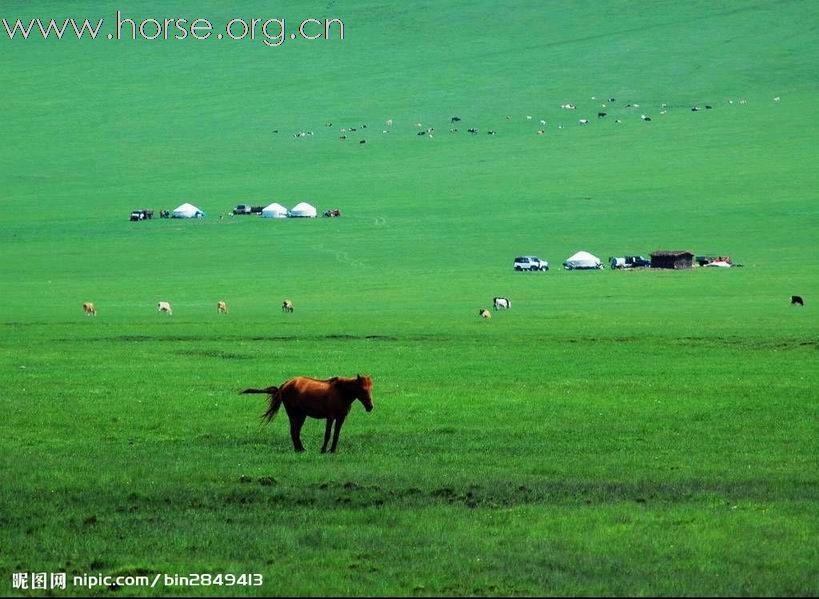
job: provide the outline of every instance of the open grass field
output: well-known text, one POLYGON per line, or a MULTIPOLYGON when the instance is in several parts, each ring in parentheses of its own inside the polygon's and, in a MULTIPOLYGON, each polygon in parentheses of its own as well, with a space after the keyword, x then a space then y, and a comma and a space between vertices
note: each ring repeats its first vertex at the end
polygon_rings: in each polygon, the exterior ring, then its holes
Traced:
POLYGON ((0 41, 0 595, 39 593, 11 587, 13 572, 116 574, 260 573, 262 587, 128 588, 128 594, 601 595, 819 595, 819 169, 818 3, 810 1, 705 2, 379 1, 159 3, 2 2, 0 18, 84 18, 202 16, 220 23, 234 17, 342 18, 347 39, 265 46, 257 41, 0 41), (319 455, 324 423, 309 420, 302 435, 307 453, 293 453, 284 412, 268 427, 259 426, 264 397, 237 395, 242 388, 278 384, 291 377, 348 375, 373 375, 375 410, 369 415, 356 403, 335 455, 319 455), (671 248, 731 256, 745 268, 659 272, 564 272, 559 263, 581 248, 605 257, 671 248), (218 218, 237 203, 293 205, 302 200, 344 211, 341 219, 272 221, 250 217, 218 218), (132 208, 170 209, 191 201, 209 214, 201 221, 126 221, 132 208), (548 273, 514 273, 512 259, 534 253, 553 264, 548 273), (512 298, 512 309, 483 322, 476 313, 498 294, 512 298), (173 302, 173 317, 155 312, 158 300, 173 302), (416 122, 435 129, 434 138, 416 136, 416 122), (84 300, 97 304, 97 319, 82 314, 84 300), (283 298, 295 301, 294 314, 280 313, 283 298), (228 317, 215 314, 220 298, 231 306, 228 317), (358 127, 345 143, 337 139, 341 128, 358 127), (804 309, 789 305, 792 293, 806 298, 804 309), (457 135, 448 132, 453 114, 462 118, 457 135))

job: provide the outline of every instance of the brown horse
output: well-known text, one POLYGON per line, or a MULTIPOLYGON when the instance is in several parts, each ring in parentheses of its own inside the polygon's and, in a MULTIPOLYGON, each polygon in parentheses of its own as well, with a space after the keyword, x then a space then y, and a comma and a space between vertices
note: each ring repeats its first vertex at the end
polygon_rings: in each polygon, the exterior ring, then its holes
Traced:
POLYGON ((354 378, 336 377, 326 380, 319 380, 307 377, 297 377, 289 380, 280 387, 273 386, 263 389, 246 389, 240 393, 266 394, 270 396, 269 406, 263 416, 264 421, 268 423, 274 418, 280 406, 284 404, 290 423, 291 438, 296 452, 305 451, 300 439, 301 429, 307 417, 326 420, 325 436, 321 452, 326 453, 334 421, 335 427, 330 452, 335 453, 341 428, 355 400, 360 400, 368 413, 373 409, 371 377, 358 375, 354 378))

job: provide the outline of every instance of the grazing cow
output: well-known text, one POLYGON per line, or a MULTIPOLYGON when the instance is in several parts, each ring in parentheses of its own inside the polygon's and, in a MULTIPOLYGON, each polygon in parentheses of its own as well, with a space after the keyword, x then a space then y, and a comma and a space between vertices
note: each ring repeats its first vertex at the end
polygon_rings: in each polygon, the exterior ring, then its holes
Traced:
POLYGON ((157 305, 158 312, 164 312, 168 314, 170 316, 172 316, 172 311, 171 304, 168 302, 164 301, 160 301, 157 305))
POLYGON ((392 127, 393 125, 393 121, 392 119, 388 119, 385 123, 386 126, 388 127, 392 127))
POLYGON ((580 119, 578 124, 585 125, 589 123, 588 119, 580 119))
POLYGON ((608 98, 608 102, 612 103, 616 101, 617 100, 613 97, 609 97, 611 98, 608 98))
POLYGON ((91 302, 86 302, 84 303, 83 304, 83 310, 86 315, 95 317, 97 315, 95 307, 93 303, 91 302))
POLYGON ((791 305, 797 305, 805 307, 804 306, 804 302, 802 297, 800 296, 792 296, 791 299, 791 305))
POLYGON ((693 112, 697 112, 701 110, 700 109, 698 106, 695 106, 691 108, 692 113, 693 112))
POLYGON ((292 301, 288 299, 287 299, 283 301, 282 306, 282 311, 284 312, 293 313, 294 311, 294 306, 292 301))
POLYGON ((479 312, 479 316, 483 319, 491 319, 492 316, 489 310, 485 309, 480 309, 479 312))
POLYGON ((452 118, 451 116, 451 124, 453 124, 461 121, 462 120, 461 118, 457 116, 453 116, 452 118))
POLYGON ((361 140, 360 139, 359 144, 366 144, 367 142, 367 140, 361 140))
POLYGON ((603 118, 607 116, 607 113, 605 112, 598 112, 597 117, 599 118, 603 118))
POLYGON ((773 100, 775 102, 780 102, 781 100, 782 99, 778 96, 776 97, 774 97, 773 100))
POLYGON ((476 128, 470 128, 469 127, 468 132, 474 135, 478 133, 480 131, 476 128))
POLYGON ((707 110, 711 110, 713 107, 710 105, 705 105, 705 109, 707 110))
POLYGON ((547 124, 545 120, 542 119, 539 121, 542 126, 545 126, 547 124))
POLYGON ((452 128, 448 131, 451 133, 458 133, 458 128, 452 128))
POLYGON ((350 128, 349 131, 354 132, 358 131, 357 130, 357 128, 350 128))
POLYGON ((562 109, 569 110, 574 110, 576 109, 576 105, 569 103, 565 104, 562 104, 561 107, 562 109))
POLYGON ((420 131, 415 135, 420 136, 426 136, 428 133, 428 131, 420 131))
POLYGON ((537 131, 537 135, 544 135, 545 131, 542 129, 541 129, 537 131))
POLYGON ((490 130, 486 132, 488 133, 486 134, 490 135, 494 135, 497 133, 493 130, 490 130))
POLYGON ((527 115, 526 118, 527 120, 531 120, 534 118, 531 115, 527 115))
POLYGON ((350 412, 353 403, 359 399, 367 412, 373 411, 372 390, 372 377, 357 375, 357 377, 335 377, 325 380, 320 380, 307 377, 297 377, 287 381, 279 387, 273 386, 262 389, 245 389, 241 394, 269 394, 269 405, 263 416, 264 421, 269 423, 274 417, 283 403, 289 419, 292 443, 296 452, 304 452, 304 447, 300 439, 300 432, 307 417, 326 420, 325 437, 321 452, 326 453, 334 421, 335 425, 330 453, 336 452, 340 430, 350 412))
POLYGON ((503 297, 494 297, 493 300, 493 307, 495 310, 504 309, 511 309, 511 302, 509 298, 503 297))
POLYGON ((341 135, 340 137, 339 135, 339 140, 341 140, 343 141, 348 139, 346 135, 341 135))
POLYGON ((228 314, 228 309, 227 305, 225 301, 221 300, 217 302, 217 314, 228 314))

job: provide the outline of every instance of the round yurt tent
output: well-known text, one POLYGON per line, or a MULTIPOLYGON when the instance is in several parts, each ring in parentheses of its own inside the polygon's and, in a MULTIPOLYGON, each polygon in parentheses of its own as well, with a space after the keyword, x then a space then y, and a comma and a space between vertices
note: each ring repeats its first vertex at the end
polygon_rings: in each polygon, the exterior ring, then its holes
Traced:
POLYGON ((315 207, 306 202, 301 202, 292 209, 290 211, 289 216, 295 218, 315 218, 317 215, 317 211, 315 207))
POLYGON ((582 269, 598 269, 602 268, 602 263, 597 257, 585 251, 580 251, 568 258, 563 264, 567 270, 582 269))
POLYGON ((265 218, 287 218, 288 212, 286 208, 280 204, 274 202, 267 206, 262 210, 262 216, 265 218))
POLYGON ((172 218, 200 218, 205 217, 205 213, 196 207, 189 203, 184 203, 172 211, 172 218))

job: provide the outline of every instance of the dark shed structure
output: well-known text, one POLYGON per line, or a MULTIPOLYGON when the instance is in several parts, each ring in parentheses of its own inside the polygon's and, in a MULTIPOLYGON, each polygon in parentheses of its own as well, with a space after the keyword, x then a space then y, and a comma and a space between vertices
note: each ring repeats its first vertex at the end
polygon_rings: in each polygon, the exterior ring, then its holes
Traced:
POLYGON ((651 253, 651 268, 678 269, 683 269, 692 268, 694 255, 693 252, 681 250, 659 250, 651 253))

